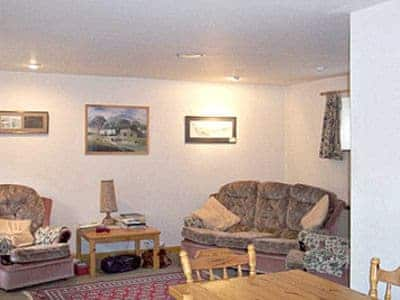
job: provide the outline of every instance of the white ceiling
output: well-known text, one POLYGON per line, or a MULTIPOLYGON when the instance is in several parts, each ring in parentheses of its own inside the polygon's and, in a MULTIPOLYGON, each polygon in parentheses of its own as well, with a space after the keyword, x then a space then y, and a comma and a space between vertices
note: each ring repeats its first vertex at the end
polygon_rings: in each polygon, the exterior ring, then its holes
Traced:
POLYGON ((341 74, 348 72, 349 22, 349 12, 384 1, 370 0, 156 0, 0 0, 0 70, 27 71, 26 65, 32 57, 44 66, 39 72, 125 76, 222 82, 226 81, 226 77, 235 73, 241 76, 241 82, 254 83, 284 84, 341 74), (206 56, 199 59, 178 59, 175 55, 179 52, 204 52, 206 56), (325 66, 326 71, 319 73, 315 70, 316 66, 325 66))

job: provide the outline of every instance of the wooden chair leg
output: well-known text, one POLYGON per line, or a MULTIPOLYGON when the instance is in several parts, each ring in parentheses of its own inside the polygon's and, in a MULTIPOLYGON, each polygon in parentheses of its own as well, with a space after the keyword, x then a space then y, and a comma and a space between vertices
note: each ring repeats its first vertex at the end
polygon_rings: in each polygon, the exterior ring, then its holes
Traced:
POLYGON ((256 275, 256 255, 255 248, 253 244, 249 244, 248 247, 249 263, 250 275, 252 276, 256 275))
POLYGON ((182 250, 179 255, 184 273, 187 283, 192 283, 193 281, 192 274, 192 270, 191 268, 189 259, 188 254, 186 251, 182 250))
POLYGON ((369 296, 373 299, 378 299, 378 293, 377 289, 378 281, 378 273, 380 261, 379 258, 373 258, 371 259, 370 268, 370 285, 369 296))

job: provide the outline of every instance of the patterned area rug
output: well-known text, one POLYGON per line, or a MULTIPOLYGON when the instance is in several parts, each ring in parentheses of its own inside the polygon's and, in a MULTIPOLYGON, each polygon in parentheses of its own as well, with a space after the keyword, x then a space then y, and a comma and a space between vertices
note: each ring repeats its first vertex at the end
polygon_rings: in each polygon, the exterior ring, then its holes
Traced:
POLYGON ((169 285, 184 283, 185 279, 183 273, 179 272, 153 275, 147 275, 147 276, 106 281, 106 280, 92 282, 90 283, 77 284, 69 286, 62 286, 46 288, 40 288, 34 289, 24 292, 30 299, 35 300, 98 300, 96 299, 107 300, 154 300, 173 299, 168 296, 168 289, 169 285))

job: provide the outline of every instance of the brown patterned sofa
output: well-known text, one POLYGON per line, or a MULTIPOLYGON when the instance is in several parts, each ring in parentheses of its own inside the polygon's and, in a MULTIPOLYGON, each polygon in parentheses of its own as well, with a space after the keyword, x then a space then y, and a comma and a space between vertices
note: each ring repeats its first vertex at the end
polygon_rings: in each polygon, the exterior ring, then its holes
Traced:
POLYGON ((261 272, 276 272, 285 270, 285 259, 290 250, 299 248, 297 237, 302 228, 300 224, 301 219, 325 193, 329 195, 329 210, 328 215, 320 231, 334 233, 336 222, 345 205, 343 201, 338 199, 334 193, 315 187, 299 184, 292 185, 276 182, 238 181, 223 185, 217 194, 211 194, 229 210, 241 218, 241 222, 225 231, 207 230, 200 220, 192 216, 185 218, 182 233, 183 239, 182 246, 192 257, 197 250, 212 247, 226 247, 237 250, 239 252, 244 251, 249 243, 253 243, 256 249, 257 257, 257 270, 261 272))
MULTIPOLYGON (((67 278, 73 276, 73 268, 72 259, 67 242, 72 233, 66 228, 59 227, 58 235, 52 244, 38 244, 36 240, 35 245, 16 248, 11 248, 7 254, 2 256, 2 261, 0 265, 0 289, 9 290, 50 281, 67 278)), ((25 186, 4 184, 0 186, 0 218, 5 219, 31 219, 31 226, 30 230, 33 235, 40 229, 52 229, 49 225, 52 203, 51 199, 40 197, 34 189, 25 186)))

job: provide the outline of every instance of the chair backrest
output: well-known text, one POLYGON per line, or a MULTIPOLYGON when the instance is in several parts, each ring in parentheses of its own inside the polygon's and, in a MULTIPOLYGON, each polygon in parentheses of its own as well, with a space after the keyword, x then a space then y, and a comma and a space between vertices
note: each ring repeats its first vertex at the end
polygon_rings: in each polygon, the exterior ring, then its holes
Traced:
POLYGON ((49 201, 44 201, 37 193, 36 191, 29 187, 20 185, 10 184, 0 184, 0 217, 8 219, 29 219, 32 221, 31 226, 31 232, 33 233, 46 222, 49 218, 46 219, 46 215, 47 211, 45 205, 49 201))
POLYGON ((197 280, 201 281, 202 279, 200 272, 201 271, 205 270, 209 272, 209 280, 215 280, 215 275, 213 270, 218 269, 223 269, 223 279, 228 279, 228 274, 227 267, 237 267, 238 271, 238 276, 242 277, 242 265, 249 265, 250 276, 255 275, 256 273, 256 255, 254 245, 250 244, 248 247, 248 254, 235 254, 232 250, 225 248, 199 250, 193 259, 189 259, 188 253, 183 250, 180 253, 181 264, 186 278, 187 283, 193 282, 192 272, 195 271, 197 276, 197 280))
POLYGON ((377 288, 379 282, 383 282, 387 284, 386 285, 385 300, 391 300, 391 288, 392 284, 400 287, 400 267, 393 271, 388 271, 380 269, 380 258, 372 258, 370 265, 370 285, 369 296, 373 299, 378 299, 378 292, 377 288))

